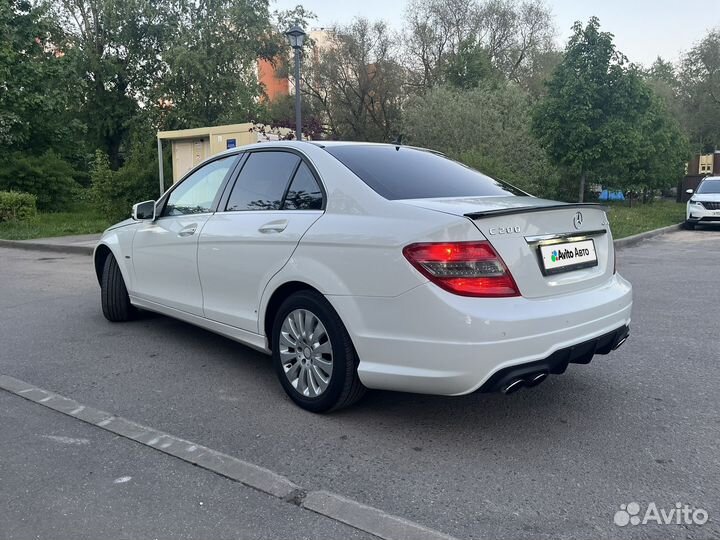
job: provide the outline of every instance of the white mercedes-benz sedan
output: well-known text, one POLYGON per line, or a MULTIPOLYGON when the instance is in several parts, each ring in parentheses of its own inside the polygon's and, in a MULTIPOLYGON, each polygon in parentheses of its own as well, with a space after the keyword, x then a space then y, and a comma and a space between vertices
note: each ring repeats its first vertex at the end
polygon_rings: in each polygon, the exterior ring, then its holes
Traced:
POLYGON ((135 204, 131 218, 107 229, 95 251, 94 263, 101 290, 103 314, 111 321, 129 321, 139 308, 158 312, 206 328, 269 354, 282 387, 297 405, 319 413, 355 403, 367 388, 447 395, 500 391, 507 393, 541 383, 549 374, 562 374, 570 363, 588 364, 595 354, 609 354, 628 338, 632 301, 631 285, 616 272, 613 241, 604 207, 593 204, 567 204, 536 198, 432 151, 404 146, 335 142, 275 142, 234 149, 211 158, 193 169, 158 200, 135 204))

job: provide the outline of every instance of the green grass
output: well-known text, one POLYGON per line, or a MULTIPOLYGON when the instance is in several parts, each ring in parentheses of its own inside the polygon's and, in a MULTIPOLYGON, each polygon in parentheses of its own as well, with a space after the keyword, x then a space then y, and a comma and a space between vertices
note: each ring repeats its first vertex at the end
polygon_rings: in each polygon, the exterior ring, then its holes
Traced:
POLYGON ((19 240, 60 236, 99 233, 106 229, 111 224, 108 219, 92 209, 85 208, 70 212, 48 213, 39 213, 33 220, 25 222, 0 222, 0 239, 19 240))
POLYGON ((632 209, 627 202, 623 203, 611 202, 606 205, 610 208, 608 215, 614 239, 622 238, 658 228, 680 223, 685 220, 685 204, 666 200, 657 200, 647 204, 640 204, 634 201, 632 209))

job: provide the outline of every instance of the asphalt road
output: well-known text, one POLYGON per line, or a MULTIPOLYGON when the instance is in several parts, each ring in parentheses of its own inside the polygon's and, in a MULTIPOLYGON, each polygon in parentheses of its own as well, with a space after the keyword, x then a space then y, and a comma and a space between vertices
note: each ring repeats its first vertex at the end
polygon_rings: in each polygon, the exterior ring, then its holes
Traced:
MULTIPOLYGON (((326 489, 460 538, 720 538, 720 321, 720 229, 675 232, 620 251, 618 270, 635 285, 635 300, 631 338, 619 351, 550 379, 539 387, 509 396, 476 394, 456 399, 372 391, 356 407, 323 417, 297 409, 284 395, 265 356, 226 339, 166 317, 150 315, 128 324, 110 324, 101 315, 97 283, 87 256, 0 249, 0 372, 96 407, 273 470, 310 489, 326 489), (704 525, 615 525, 612 518, 622 505, 634 502, 669 510, 678 502, 706 510, 710 518, 704 525)), ((6 530, 20 538, 38 534, 61 537, 67 532, 129 537, 169 537, 346 538, 354 530, 54 412, 0 391, 0 502, 0 538, 6 530), (88 444, 65 444, 48 436, 87 439, 88 444), (127 485, 109 484, 120 476, 132 476, 127 485), (77 522, 62 517, 64 510, 83 519, 77 522), (65 502, 53 507, 53 493, 65 502)))
POLYGON ((212 473, 42 407, 18 397, 2 392, 0 396, 0 425, 2 436, 0 479, 0 493, 4 504, 0 508, 0 538, 5 540, 39 538, 57 539, 172 538, 194 539, 201 538, 370 538, 352 528, 268 496, 212 473))

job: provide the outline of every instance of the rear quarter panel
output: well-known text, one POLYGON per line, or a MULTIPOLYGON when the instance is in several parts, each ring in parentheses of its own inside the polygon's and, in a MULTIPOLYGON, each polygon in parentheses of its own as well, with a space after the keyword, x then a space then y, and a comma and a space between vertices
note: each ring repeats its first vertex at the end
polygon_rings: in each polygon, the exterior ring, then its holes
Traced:
POLYGON ((376 215, 362 214, 339 214, 328 212, 315 222, 302 239, 289 261, 268 283, 261 302, 260 315, 262 321, 270 298, 276 289, 285 283, 296 281, 307 283, 326 296, 394 297, 429 281, 412 267, 402 254, 403 247, 414 242, 453 240, 483 240, 483 236, 469 219, 405 206, 388 202, 386 211, 376 215))

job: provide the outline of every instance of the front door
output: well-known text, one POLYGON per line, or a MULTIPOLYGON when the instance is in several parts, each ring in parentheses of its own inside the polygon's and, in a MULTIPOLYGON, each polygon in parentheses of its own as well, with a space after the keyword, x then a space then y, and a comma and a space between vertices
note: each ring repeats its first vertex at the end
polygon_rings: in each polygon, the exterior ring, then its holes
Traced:
POLYGON ((133 239, 132 259, 135 278, 133 295, 162 305, 202 316, 202 293, 197 268, 197 249, 200 232, 212 214, 216 198, 225 178, 236 161, 238 156, 234 155, 211 161, 192 173, 176 185, 167 197, 164 205, 158 209, 159 216, 154 222, 141 223, 133 239))

